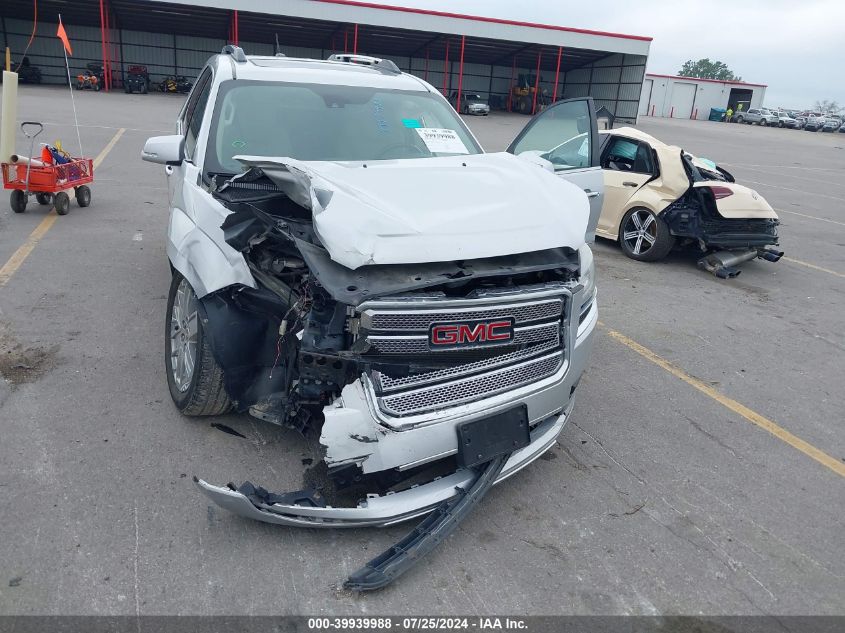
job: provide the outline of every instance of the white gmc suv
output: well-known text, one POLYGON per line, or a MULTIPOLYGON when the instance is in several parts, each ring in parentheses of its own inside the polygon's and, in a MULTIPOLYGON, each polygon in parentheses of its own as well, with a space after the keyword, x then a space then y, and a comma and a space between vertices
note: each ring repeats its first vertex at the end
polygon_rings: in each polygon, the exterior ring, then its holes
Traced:
POLYGON ((328 60, 248 56, 230 45, 206 63, 179 116, 176 135, 148 139, 142 158, 166 166, 171 211, 166 249, 173 271, 166 316, 166 377, 174 403, 185 415, 217 415, 234 408, 263 420, 318 434, 334 489, 274 493, 251 483, 218 486, 196 478, 199 488, 216 503, 240 515, 277 524, 312 527, 382 526, 430 514, 411 548, 416 553, 375 561, 348 581, 354 589, 372 589, 387 583, 437 542, 491 485, 525 467, 552 446, 571 414, 576 387, 588 361, 597 314, 594 264, 590 247, 603 194, 594 108, 591 99, 562 100, 531 120, 506 153, 486 153, 440 92, 386 60, 360 56, 334 56, 328 60), (337 490, 356 493, 353 504, 335 502, 337 490), (579 135, 585 140, 564 152, 554 149, 579 135))

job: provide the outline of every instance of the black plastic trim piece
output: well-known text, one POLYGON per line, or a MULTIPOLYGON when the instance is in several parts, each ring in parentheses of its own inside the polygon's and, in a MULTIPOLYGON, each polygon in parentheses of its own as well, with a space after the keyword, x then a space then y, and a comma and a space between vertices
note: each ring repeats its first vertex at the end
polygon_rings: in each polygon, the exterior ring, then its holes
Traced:
POLYGON ((370 561, 357 571, 351 574, 344 584, 344 588, 355 591, 370 591, 379 589, 384 587, 406 572, 440 544, 463 521, 496 481, 509 457, 509 453, 497 457, 487 463, 486 467, 468 490, 458 489, 458 495, 452 499, 444 502, 423 520, 418 526, 392 547, 370 561))

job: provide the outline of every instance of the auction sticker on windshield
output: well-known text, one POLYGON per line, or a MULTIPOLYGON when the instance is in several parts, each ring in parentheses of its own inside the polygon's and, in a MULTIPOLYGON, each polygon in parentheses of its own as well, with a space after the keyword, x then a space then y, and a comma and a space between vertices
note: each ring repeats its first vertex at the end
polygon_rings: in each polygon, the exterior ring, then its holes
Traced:
POLYGON ((420 128, 414 128, 421 138, 430 152, 437 153, 468 154, 468 150, 458 135, 456 131, 450 129, 418 127, 420 128))

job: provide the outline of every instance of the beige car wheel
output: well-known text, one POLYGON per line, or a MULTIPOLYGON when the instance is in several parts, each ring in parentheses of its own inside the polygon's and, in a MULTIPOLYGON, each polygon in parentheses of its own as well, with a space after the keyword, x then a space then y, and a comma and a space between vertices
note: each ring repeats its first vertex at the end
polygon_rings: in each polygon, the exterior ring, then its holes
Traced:
POLYGON ((623 251, 628 257, 640 261, 656 261, 664 258, 671 250, 674 245, 675 239, 671 234, 666 223, 651 211, 645 208, 633 208, 626 213, 621 222, 619 232, 619 242, 623 251))

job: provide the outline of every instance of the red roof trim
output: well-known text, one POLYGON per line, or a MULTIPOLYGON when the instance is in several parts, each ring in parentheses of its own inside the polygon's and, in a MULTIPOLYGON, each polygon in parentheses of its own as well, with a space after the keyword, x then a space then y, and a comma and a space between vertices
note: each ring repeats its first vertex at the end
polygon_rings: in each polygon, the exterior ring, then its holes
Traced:
POLYGON ((631 35, 593 30, 503 19, 441 11, 389 5, 385 5, 354 0, 312 0, 319 2, 365 8, 377 9, 442 17, 475 21, 559 31, 618 38, 652 42, 653 37, 631 35))
POLYGON ((761 87, 768 87, 768 85, 740 81, 726 80, 722 80, 703 78, 689 77, 652 73, 646 73, 646 77, 657 77, 683 80, 688 81, 718 83, 738 85, 745 85, 761 87))

